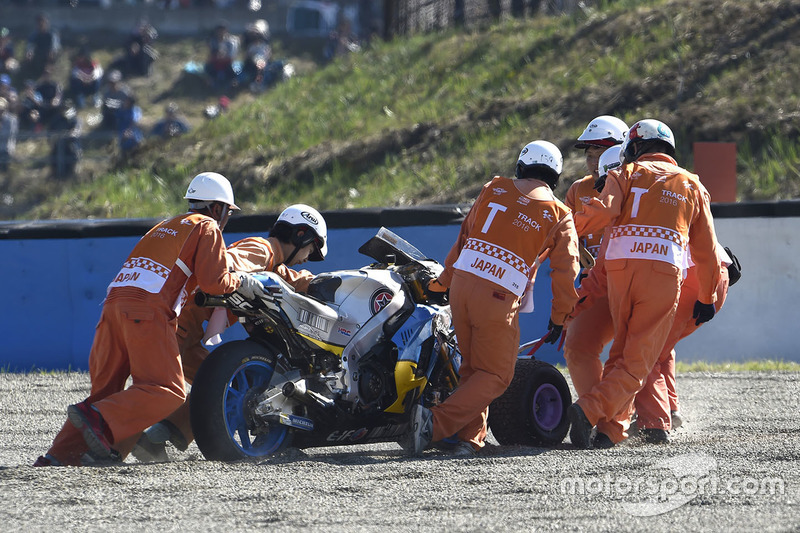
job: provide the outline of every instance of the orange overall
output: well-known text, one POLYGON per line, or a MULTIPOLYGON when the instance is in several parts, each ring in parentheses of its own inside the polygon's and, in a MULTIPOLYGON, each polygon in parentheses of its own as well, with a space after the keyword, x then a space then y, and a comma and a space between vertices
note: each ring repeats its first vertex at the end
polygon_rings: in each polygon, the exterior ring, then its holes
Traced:
POLYGON ((707 193, 696 175, 678 167, 674 159, 664 154, 647 153, 635 162, 625 165, 619 174, 609 173, 603 193, 584 207, 584 211, 575 215, 578 234, 590 233, 612 225, 605 251, 605 267, 607 271, 609 307, 614 325, 614 339, 601 381, 576 401, 593 426, 603 419, 611 421, 602 431, 615 443, 625 439, 635 395, 643 386, 663 348, 672 325, 679 299, 682 270, 688 266, 687 243, 692 241, 692 258, 696 264, 699 284, 698 299, 704 303, 714 303, 719 270, 714 230, 707 193))
MULTIPOLYGON (((206 215, 187 213, 162 222, 150 230, 138 243, 109 287, 89 358, 91 390, 87 401, 100 412, 111 431, 115 445, 132 437, 170 413, 185 400, 185 386, 176 336, 177 318, 190 292, 198 285, 204 291, 219 293, 232 292, 239 284, 239 279, 228 271, 224 242, 216 221, 206 215), (125 382, 130 375, 133 384, 125 390, 125 382)), ((88 449, 81 432, 67 421, 55 439, 48 453, 63 464, 80 465, 82 456, 88 449)))
POLYGON ((459 386, 443 403, 433 407, 433 442, 454 434, 478 448, 483 447, 487 429, 488 405, 505 391, 513 378, 520 338, 518 315, 520 300, 528 283, 535 275, 536 258, 549 252, 553 295, 551 321, 562 325, 577 299, 574 283, 579 268, 578 241, 569 209, 554 197, 549 187, 541 181, 531 179, 519 180, 496 177, 485 186, 462 224, 459 235, 445 262, 445 269, 438 280, 449 288, 454 327, 462 357, 459 386))
MULTIPOLYGON (((608 306, 607 289, 601 249, 602 231, 579 237, 581 242, 597 260, 595 266, 588 270, 578 289, 579 301, 565 331, 564 355, 572 382, 579 397, 587 392, 601 380, 603 366, 599 357, 604 347, 613 337, 613 325, 608 306)), ((576 213, 583 210, 584 205, 601 194, 596 190, 593 176, 589 175, 573 183, 566 195, 565 204, 576 213)))
MULTIPOLYGON (((671 430, 671 411, 678 411, 678 399, 675 380, 675 345, 682 339, 690 335, 700 327, 692 316, 695 302, 698 298, 699 288, 696 267, 688 269, 687 276, 682 285, 680 297, 673 324, 661 353, 642 389, 636 396, 635 401, 638 428, 649 428, 671 430)), ((728 287, 728 275, 726 263, 721 263, 719 281, 717 285, 715 307, 718 312, 726 299, 728 287)))
MULTIPOLYGON (((279 275, 298 292, 305 292, 314 275, 307 270, 295 271, 282 264, 284 260, 282 249, 274 238, 249 237, 233 243, 227 250, 228 261, 234 271, 252 273, 256 272, 271 271, 279 275)), ((211 316, 215 309, 198 307, 191 298, 178 320, 177 338, 183 364, 184 375, 187 382, 191 384, 200 365, 209 353, 203 343, 205 333, 203 325, 211 316)), ((189 408, 190 403, 188 399, 181 406, 165 419, 170 422, 181 431, 187 443, 193 442, 193 434, 190 423, 189 408)), ((228 312, 228 326, 235 321, 235 316, 228 312)))

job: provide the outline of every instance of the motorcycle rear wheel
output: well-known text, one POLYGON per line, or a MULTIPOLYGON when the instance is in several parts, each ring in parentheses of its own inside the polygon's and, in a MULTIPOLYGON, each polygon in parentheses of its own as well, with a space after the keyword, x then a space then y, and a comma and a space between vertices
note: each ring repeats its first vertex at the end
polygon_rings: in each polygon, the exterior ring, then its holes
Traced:
POLYGON ((514 377, 510 385, 503 395, 493 401, 489 409, 488 423, 496 440, 502 445, 553 446, 562 442, 569 428, 567 410, 572 402, 569 387, 563 375, 553 365, 533 359, 519 359, 516 365, 514 377))
POLYGON ((204 360, 197 373, 192 386, 190 406, 190 419, 196 442, 204 457, 209 460, 229 461, 269 456, 289 446, 291 442, 291 433, 287 426, 272 422, 268 424, 268 432, 254 435, 250 432, 253 427, 252 402, 255 396, 267 389, 274 375, 274 355, 264 346, 251 340, 227 342, 215 350, 204 360))

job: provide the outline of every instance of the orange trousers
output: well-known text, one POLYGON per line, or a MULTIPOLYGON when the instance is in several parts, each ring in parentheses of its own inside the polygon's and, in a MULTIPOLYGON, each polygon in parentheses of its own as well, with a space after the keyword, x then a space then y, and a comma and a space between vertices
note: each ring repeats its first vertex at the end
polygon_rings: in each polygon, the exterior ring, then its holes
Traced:
MULTIPOLYGON (((214 308, 200 308, 191 301, 184 309, 180 317, 178 325, 177 338, 183 364, 185 381, 191 384, 203 360, 208 356, 209 352, 203 345, 202 340, 205 334, 203 323, 210 318, 214 308)), ((193 433, 190 420, 190 395, 188 395, 184 403, 165 418, 179 429, 188 444, 193 441, 193 433)))
POLYGON ((600 382, 577 401, 590 422, 594 425, 604 419, 608 422, 598 426, 598 430, 603 432, 615 443, 625 440, 636 394, 643 386, 661 352, 673 322, 680 292, 681 274, 678 268, 666 263, 642 260, 615 260, 606 262, 608 284, 609 308, 614 324, 614 339, 600 382))
POLYGON ((579 398, 587 393, 601 380, 603 372, 603 365, 600 359, 600 355, 605 345, 614 338, 613 321, 609 310, 607 290, 603 293, 594 296, 590 305, 582 310, 571 320, 566 330, 564 346, 564 355, 572 382, 579 398))
MULTIPOLYGON (((641 391, 636 395, 635 404, 637 415, 637 427, 642 428, 649 428, 671 430, 671 411, 677 411, 679 406, 675 380, 675 347, 678 342, 700 328, 692 316, 699 291, 699 281, 691 268, 689 274, 683 283, 674 321, 663 349, 641 391)), ((715 307, 718 312, 724 303, 728 290, 729 278, 726 267, 722 267, 716 293, 715 307)))
MULTIPOLYGON (((132 438, 176 409, 185 400, 185 385, 175 332, 177 321, 173 312, 161 309, 156 303, 158 296, 154 295, 151 302, 147 296, 141 300, 122 298, 106 301, 96 331, 89 358, 91 389, 87 401, 99 410, 111 431, 115 448, 121 442, 129 450, 132 438), (128 377, 132 378, 131 387, 124 388, 128 377)), ((65 465, 80 465, 82 456, 88 449, 81 432, 67 420, 47 452, 65 465)))
POLYGON ((520 332, 518 318, 520 299, 515 295, 490 282, 457 270, 450 285, 450 302, 456 336, 462 357, 459 386, 443 403, 433 407, 433 442, 456 434, 461 440, 470 442, 476 448, 483 447, 487 431, 488 405, 504 393, 513 378, 519 347, 520 332))

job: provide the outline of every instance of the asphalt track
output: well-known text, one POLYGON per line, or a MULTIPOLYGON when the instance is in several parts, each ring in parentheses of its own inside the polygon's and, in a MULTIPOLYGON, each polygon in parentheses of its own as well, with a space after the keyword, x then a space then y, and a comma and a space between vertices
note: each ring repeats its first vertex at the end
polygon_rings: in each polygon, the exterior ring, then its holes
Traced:
POLYGON ((265 461, 229 464, 205 461, 194 444, 183 454, 171 448, 170 463, 141 464, 131 457, 123 466, 34 468, 29 465, 46 450, 65 417, 66 405, 82 400, 88 392, 88 374, 0 374, 0 528, 5 531, 229 531, 252 530, 287 531, 712 531, 800 531, 800 373, 770 373, 695 373, 678 376, 686 423, 667 446, 648 445, 634 438, 610 450, 575 450, 568 441, 555 449, 493 446, 475 458, 455 458, 438 451, 427 451, 422 458, 407 459, 395 444, 293 450, 265 461))

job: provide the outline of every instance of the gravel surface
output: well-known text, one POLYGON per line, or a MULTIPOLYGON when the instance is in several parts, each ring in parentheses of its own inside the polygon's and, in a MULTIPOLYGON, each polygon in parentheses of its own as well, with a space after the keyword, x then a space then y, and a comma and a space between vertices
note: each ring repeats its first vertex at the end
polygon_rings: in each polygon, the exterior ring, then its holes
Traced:
POLYGON ((66 406, 87 396, 88 374, 0 374, 0 484, 2 496, 0 523, 4 531, 225 531, 246 529, 352 531, 535 531, 544 530, 597 531, 796 531, 800 529, 800 424, 799 373, 770 373, 695 373, 678 376, 686 425, 673 433, 672 444, 661 446, 644 444, 635 437, 611 450, 575 450, 567 441, 556 449, 492 446, 475 458, 455 458, 438 451, 427 451, 422 458, 409 459, 393 444, 290 450, 283 455, 258 462, 228 464, 205 461, 194 444, 184 454, 170 448, 171 463, 141 464, 131 457, 123 466, 34 468, 29 465, 46 450, 65 418, 66 406))

